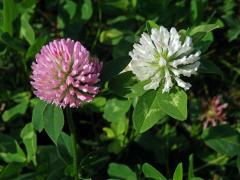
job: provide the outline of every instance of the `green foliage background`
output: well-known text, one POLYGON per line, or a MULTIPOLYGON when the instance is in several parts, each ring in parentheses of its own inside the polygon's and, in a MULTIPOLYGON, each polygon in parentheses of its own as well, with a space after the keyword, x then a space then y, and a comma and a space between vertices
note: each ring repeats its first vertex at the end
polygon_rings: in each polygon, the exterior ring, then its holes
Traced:
POLYGON ((76 126, 79 148, 79 166, 81 179, 105 179, 109 178, 133 180, 138 179, 179 179, 198 180, 202 179, 227 180, 240 179, 240 59, 240 0, 235 0, 58 0, 0 0, 0 115, 0 179, 14 179, 18 180, 37 179, 70 179, 74 176, 72 171, 73 147, 67 125, 64 121, 65 115, 61 109, 41 102, 33 94, 30 84, 31 64, 34 60, 35 54, 48 42, 55 39, 68 37, 79 41, 85 46, 104 63, 101 86, 101 93, 91 102, 78 109, 74 109, 73 115, 76 126), (142 88, 144 83, 137 82, 135 76, 129 72, 118 75, 126 66, 130 60, 128 53, 143 31, 147 32, 158 24, 169 28, 174 26, 184 34, 188 34, 193 37, 196 48, 202 50, 201 64, 198 76, 191 78, 192 89, 186 93, 177 89, 168 95, 153 91, 144 92, 142 88), (227 112, 227 124, 203 130, 204 109, 202 105, 218 94, 223 95, 229 106, 227 112), (167 99, 166 103, 159 99, 167 99))

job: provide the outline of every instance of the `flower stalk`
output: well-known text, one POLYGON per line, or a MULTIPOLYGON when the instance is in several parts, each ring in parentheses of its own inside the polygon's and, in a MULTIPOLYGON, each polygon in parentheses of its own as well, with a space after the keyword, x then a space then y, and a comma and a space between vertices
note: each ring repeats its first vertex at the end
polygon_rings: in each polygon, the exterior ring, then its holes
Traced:
POLYGON ((77 180, 78 178, 78 153, 77 136, 75 126, 73 121, 72 112, 70 108, 66 108, 66 113, 67 121, 70 132, 71 139, 73 148, 73 169, 74 179, 77 180))

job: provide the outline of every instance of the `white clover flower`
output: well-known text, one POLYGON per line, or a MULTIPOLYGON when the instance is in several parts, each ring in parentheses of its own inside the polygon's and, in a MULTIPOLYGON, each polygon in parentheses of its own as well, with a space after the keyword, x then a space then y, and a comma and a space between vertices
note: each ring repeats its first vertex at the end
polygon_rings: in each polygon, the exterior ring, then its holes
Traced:
POLYGON ((134 49, 129 53, 132 59, 129 65, 129 67, 132 71, 137 77, 140 81, 151 80, 151 82, 143 87, 146 90, 152 89, 156 90, 159 86, 160 83, 163 83, 163 88, 162 92, 169 92, 173 85, 174 85, 173 80, 175 80, 178 86, 182 87, 184 90, 188 90, 191 86, 191 84, 183 81, 180 76, 190 77, 191 75, 196 73, 200 64, 199 59, 200 51, 195 52, 197 53, 192 53, 193 51, 192 39, 188 36, 185 38, 184 42, 181 42, 179 33, 177 32, 175 28, 171 28, 170 32, 164 27, 162 26, 158 29, 155 28, 151 29, 151 34, 144 33, 141 35, 140 42, 133 45, 134 49))

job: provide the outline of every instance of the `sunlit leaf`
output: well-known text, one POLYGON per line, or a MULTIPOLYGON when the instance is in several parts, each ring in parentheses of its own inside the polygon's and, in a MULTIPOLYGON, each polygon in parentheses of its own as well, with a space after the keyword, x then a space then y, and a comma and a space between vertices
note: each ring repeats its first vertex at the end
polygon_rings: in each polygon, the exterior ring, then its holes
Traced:
POLYGON ((129 110, 131 103, 129 100, 121 100, 115 99, 112 99, 108 100, 105 106, 103 117, 108 121, 110 122, 113 121, 117 121, 123 117, 124 117, 128 110, 129 110))
POLYGON ((194 172, 193 161, 193 157, 192 153, 189 157, 189 161, 188 170, 188 180, 189 180, 194 177, 194 172))
POLYGON ((163 93, 160 91, 158 92, 157 97, 159 100, 159 106, 163 112, 176 119, 181 121, 186 120, 187 116, 187 97, 186 92, 180 89, 174 89, 167 93, 163 93))
POLYGON ((37 131, 41 132, 43 130, 44 126, 44 118, 43 114, 47 106, 47 103, 43 102, 45 101, 38 100, 36 105, 35 106, 33 110, 32 116, 32 120, 33 126, 37 131))
POLYGON ((182 180, 183 178, 183 170, 182 163, 179 163, 176 169, 175 170, 173 177, 173 180, 182 180))
POLYGON ((114 45, 118 44, 123 37, 123 32, 117 29, 108 29, 110 30, 105 30, 101 32, 100 38, 100 42, 105 44, 114 45))
POLYGON ((34 130, 33 127, 32 123, 27 123, 29 124, 26 124, 22 130, 20 135, 26 148, 27 152, 27 158, 28 162, 31 161, 36 165, 37 164, 36 160, 37 144, 37 138, 34 130))
POLYGON ((24 115, 28 107, 29 101, 27 100, 23 100, 22 102, 15 106, 7 110, 6 109, 2 115, 2 117, 3 121, 7 122, 13 120, 17 117, 21 115, 24 115))
POLYGON ((12 37, 13 33, 13 21, 15 17, 16 9, 16 5, 14 1, 15 0, 3 0, 3 31, 9 33, 12 37))
POLYGON ((108 169, 108 175, 110 175, 112 177, 119 178, 123 178, 129 180, 137 180, 136 173, 131 170, 128 166, 121 164, 114 163, 110 163, 108 169))
POLYGON ((61 108, 53 105, 48 104, 45 109, 43 114, 44 122, 44 128, 46 132, 51 139, 56 145, 58 140, 58 139, 62 131, 62 129, 64 125, 64 116, 63 112, 61 108))
POLYGON ((82 13, 81 18, 84 20, 89 20, 91 17, 93 12, 92 5, 92 1, 90 0, 84 0, 83 2, 82 9, 81 7, 82 13))
POLYGON ((144 163, 142 167, 142 169, 143 173, 146 178, 151 178, 155 180, 167 180, 159 171, 149 164, 148 163, 144 163))
POLYGON ((35 34, 33 29, 32 26, 31 27, 29 20, 30 22, 30 17, 29 13, 25 12, 27 13, 22 14, 21 17, 21 27, 20 32, 21 36, 22 36, 27 40, 30 45, 33 45, 35 41, 35 34))
POLYGON ((1 134, 0 135, 0 159, 8 163, 15 162, 24 162, 26 161, 26 157, 25 154, 15 139, 7 135, 1 134))
POLYGON ((160 101, 162 101, 162 99, 159 99, 156 91, 153 90, 146 92, 144 95, 140 97, 137 103, 133 113, 133 123, 134 127, 138 132, 142 133, 149 129, 154 125, 161 119, 165 116, 165 114, 160 107, 160 101))

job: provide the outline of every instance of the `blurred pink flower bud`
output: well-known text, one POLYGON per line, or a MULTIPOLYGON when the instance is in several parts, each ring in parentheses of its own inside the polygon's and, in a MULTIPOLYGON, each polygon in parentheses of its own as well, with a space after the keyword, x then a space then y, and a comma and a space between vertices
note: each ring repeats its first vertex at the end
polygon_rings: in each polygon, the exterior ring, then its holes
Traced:
POLYGON ((227 103, 221 104, 221 102, 222 96, 218 95, 213 97, 209 104, 208 109, 204 117, 204 122, 203 127, 206 128, 207 128, 209 124, 213 126, 215 126, 219 123, 221 124, 225 124, 226 122, 226 113, 224 112, 228 105, 227 103))

